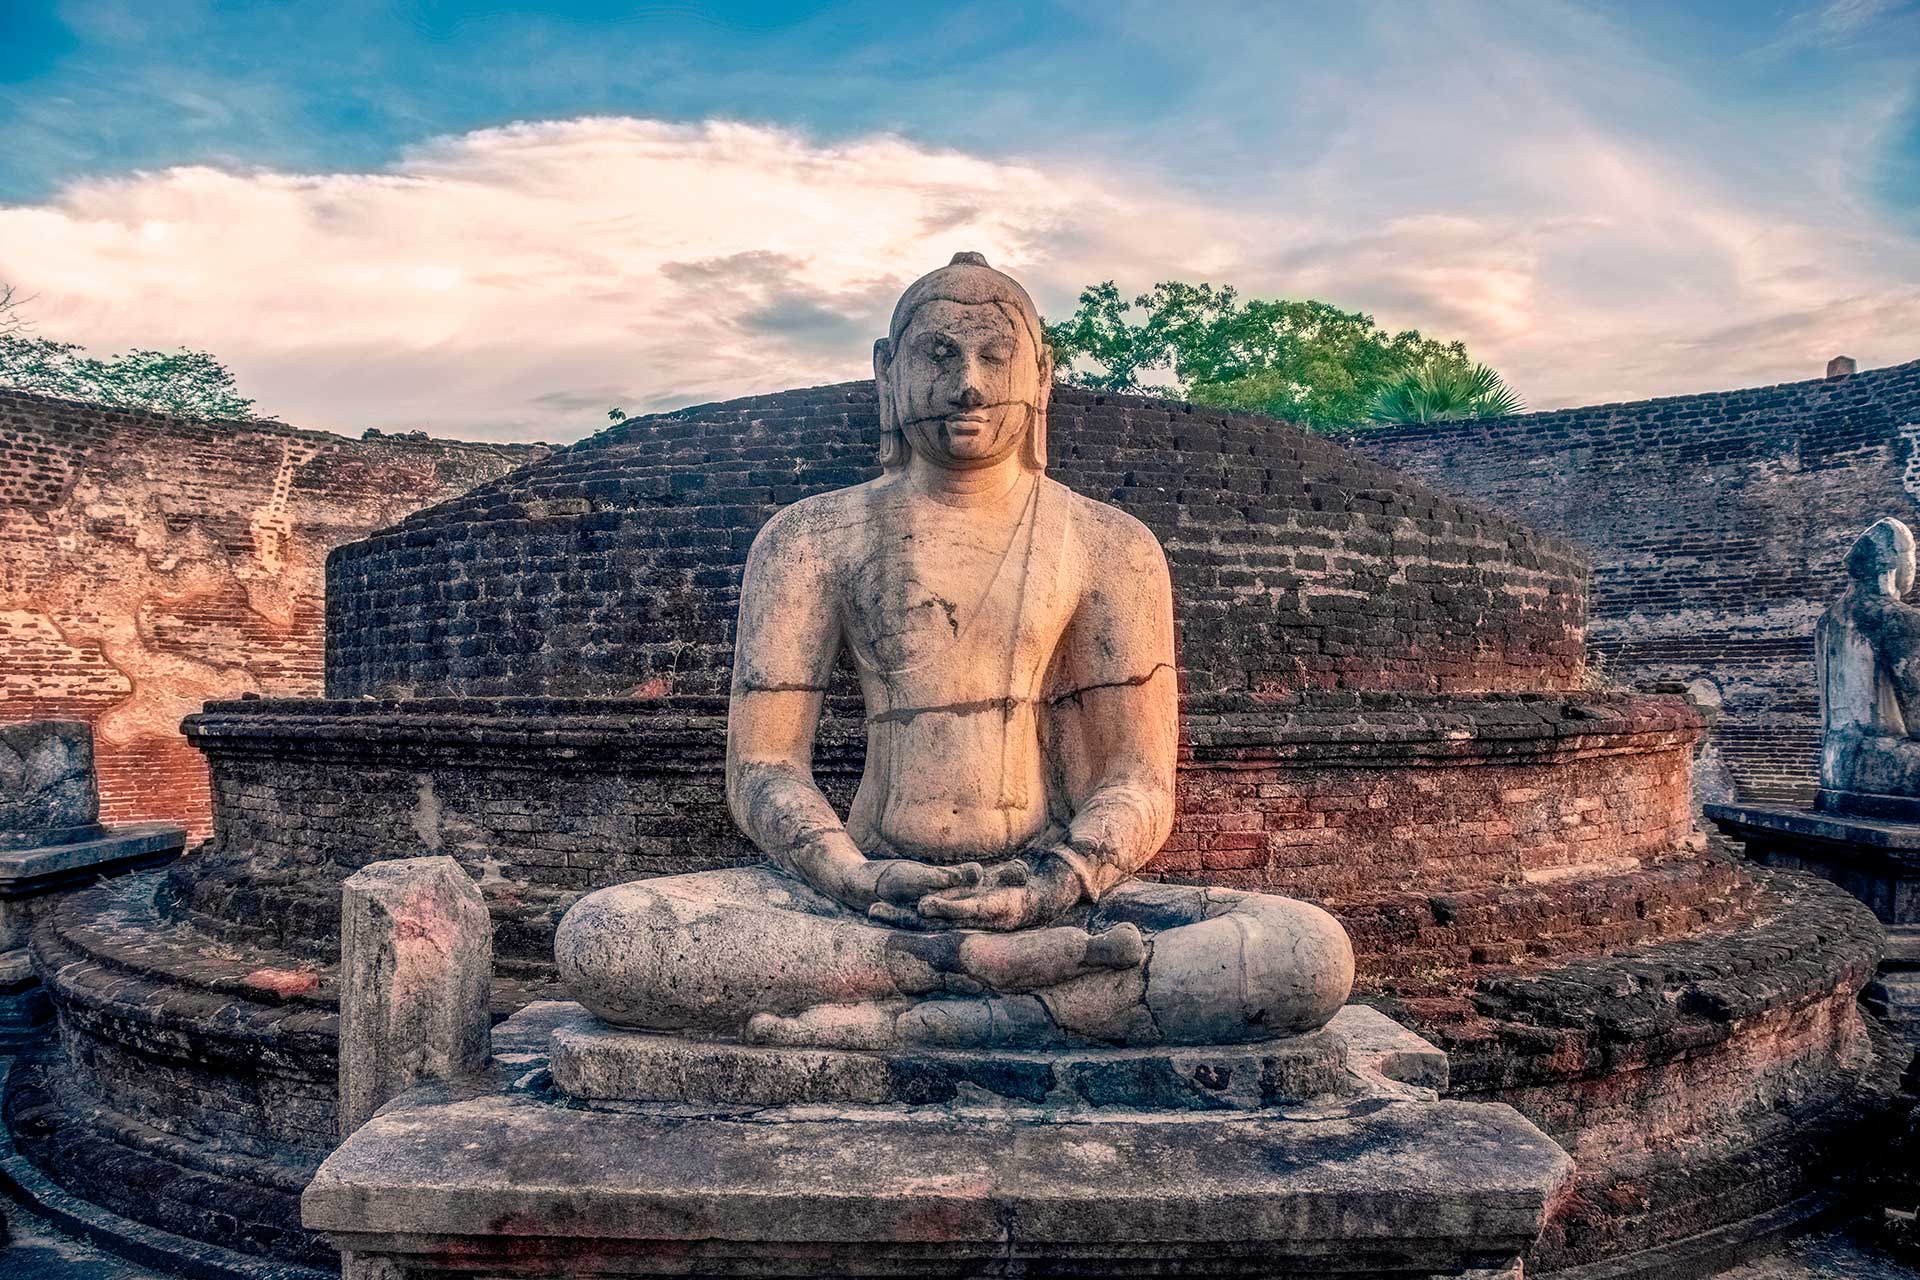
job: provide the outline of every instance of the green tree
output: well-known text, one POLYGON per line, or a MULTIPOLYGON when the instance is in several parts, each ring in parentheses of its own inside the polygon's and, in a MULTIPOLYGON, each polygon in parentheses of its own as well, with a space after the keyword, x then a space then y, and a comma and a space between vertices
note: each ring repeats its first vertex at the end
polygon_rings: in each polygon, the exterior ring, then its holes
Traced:
POLYGON ((83 400, 116 407, 143 409, 202 419, 267 420, 254 412, 254 399, 240 395, 232 372, 207 352, 185 349, 169 352, 141 349, 106 358, 89 355, 81 345, 31 335, 17 296, 10 287, 0 285, 0 386, 83 400))
POLYGON ((1234 288, 1166 281, 1128 303, 1111 280, 1083 290, 1074 315, 1045 329, 1060 366, 1068 369, 1084 358, 1098 366, 1069 371, 1067 382, 1095 389, 1179 395, 1198 403, 1262 413, 1320 427, 1365 422, 1381 388, 1408 370, 1425 365, 1471 367, 1465 344, 1428 339, 1415 330, 1387 332, 1365 313, 1346 311, 1320 300, 1241 300, 1234 288), (1170 385, 1146 381, 1160 370, 1173 375, 1170 385))
POLYGON ((1505 417, 1524 411, 1524 403, 1489 366, 1479 363, 1425 362, 1394 377, 1377 391, 1368 416, 1382 423, 1417 423, 1505 417))

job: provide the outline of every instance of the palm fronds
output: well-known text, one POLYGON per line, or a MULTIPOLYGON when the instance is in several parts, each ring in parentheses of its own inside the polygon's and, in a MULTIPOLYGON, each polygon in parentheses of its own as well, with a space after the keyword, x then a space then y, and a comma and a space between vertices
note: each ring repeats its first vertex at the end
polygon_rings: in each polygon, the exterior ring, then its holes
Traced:
POLYGON ((1489 365, 1449 361, 1428 361, 1409 368, 1380 386, 1370 406, 1369 415, 1375 422, 1418 423, 1504 417, 1524 411, 1524 402, 1489 365))

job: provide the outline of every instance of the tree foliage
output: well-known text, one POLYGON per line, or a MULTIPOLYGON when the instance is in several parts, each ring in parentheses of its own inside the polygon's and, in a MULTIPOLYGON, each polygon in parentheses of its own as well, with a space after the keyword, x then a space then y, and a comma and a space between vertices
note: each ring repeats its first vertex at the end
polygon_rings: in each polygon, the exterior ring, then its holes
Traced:
POLYGON ((1391 333, 1379 327, 1371 316, 1314 300, 1241 300, 1235 288, 1175 281, 1162 283, 1128 303, 1111 280, 1083 290, 1073 316, 1045 328, 1060 367, 1067 368, 1084 358, 1096 367, 1075 369, 1066 379, 1070 384, 1103 390, 1178 395, 1198 403, 1273 415, 1315 427, 1367 422, 1381 391, 1409 371, 1423 367, 1471 369, 1464 343, 1433 340, 1412 329, 1391 333), (1155 373, 1172 373, 1170 385, 1148 381, 1155 373))
POLYGON ((1397 375, 1378 390, 1369 411, 1375 421, 1393 423, 1422 423, 1511 416, 1525 409, 1521 399, 1488 365, 1427 362, 1397 375))
POLYGON ((81 345, 32 335, 20 308, 21 301, 10 287, 0 286, 0 386, 88 401, 113 407, 143 409, 202 419, 264 420, 254 412, 254 399, 239 394, 233 374, 214 355, 185 348, 171 352, 140 349, 105 358, 89 355, 81 345))

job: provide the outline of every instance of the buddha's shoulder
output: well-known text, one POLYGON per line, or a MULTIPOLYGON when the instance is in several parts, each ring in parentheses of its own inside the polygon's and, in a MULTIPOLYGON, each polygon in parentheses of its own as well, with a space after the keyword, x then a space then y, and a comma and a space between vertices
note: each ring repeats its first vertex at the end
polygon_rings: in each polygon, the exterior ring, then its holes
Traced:
POLYGON ((842 541, 846 530, 864 518, 875 487, 886 483, 886 477, 862 484, 823 492, 800 499, 778 510, 761 528, 755 539, 756 545, 775 547, 805 544, 828 547, 842 541))
POLYGON ((1165 564, 1164 550, 1154 532, 1135 517, 1115 506, 1077 493, 1049 478, 1044 482, 1064 496, 1076 535, 1092 559, 1099 563, 1165 564))

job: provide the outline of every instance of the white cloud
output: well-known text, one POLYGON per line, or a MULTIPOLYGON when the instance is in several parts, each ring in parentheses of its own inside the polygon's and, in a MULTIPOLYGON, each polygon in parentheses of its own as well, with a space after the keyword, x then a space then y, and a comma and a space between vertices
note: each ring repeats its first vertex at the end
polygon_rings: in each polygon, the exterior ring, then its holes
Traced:
POLYGON ((1525 190, 1506 203, 1453 199, 1431 181, 1398 191, 1359 148, 1293 176, 1300 202, 1192 195, 1153 175, 1078 159, 1022 162, 937 150, 887 135, 830 145, 777 129, 721 121, 687 126, 624 118, 592 118, 481 131, 420 146, 384 172, 306 175, 188 168, 73 184, 45 205, 0 207, 0 276, 30 295, 40 332, 105 350, 186 344, 217 352, 266 410, 303 426, 425 428, 447 435, 572 439, 602 424, 608 404, 636 412, 863 374, 892 299, 906 282, 961 249, 977 249, 1023 278, 1049 313, 1064 313, 1082 284, 1111 276, 1129 291, 1171 276, 1236 283, 1246 293, 1319 296, 1466 342, 1541 406, 1813 376, 1841 349, 1871 365, 1920 356, 1920 251, 1851 207, 1815 217, 1722 188, 1662 152, 1579 127, 1514 140, 1505 159, 1527 164, 1525 190))

